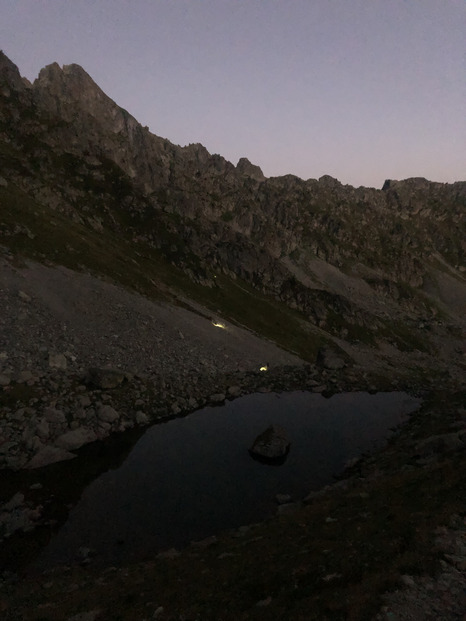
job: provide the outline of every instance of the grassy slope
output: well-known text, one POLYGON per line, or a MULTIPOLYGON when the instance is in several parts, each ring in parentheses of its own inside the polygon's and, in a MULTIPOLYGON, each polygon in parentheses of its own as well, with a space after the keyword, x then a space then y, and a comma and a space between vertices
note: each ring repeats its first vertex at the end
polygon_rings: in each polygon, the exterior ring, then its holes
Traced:
POLYGON ((108 228, 97 231, 41 204, 10 183, 7 188, 0 187, 0 242, 18 256, 67 267, 76 270, 84 270, 127 287, 151 298, 177 303, 177 297, 190 298, 204 305, 215 315, 219 314, 250 329, 308 360, 314 361, 322 337, 305 321, 303 316, 272 299, 253 290, 247 283, 221 275, 216 278, 217 287, 210 288, 193 283, 183 272, 171 264, 155 249, 144 243, 136 244, 108 228))
MULTIPOLYGON (((183 271, 172 264, 189 264, 196 273, 197 257, 177 251, 171 256, 170 246, 183 247, 177 231, 182 230, 176 213, 160 215, 134 187, 130 179, 112 162, 102 156, 99 162, 91 163, 69 153, 56 153, 45 143, 33 135, 24 137, 24 152, 0 141, 0 166, 22 176, 43 180, 45 186, 54 187, 60 204, 60 211, 39 203, 10 183, 7 188, 0 188, 0 241, 20 255, 76 269, 84 269, 135 290, 149 297, 174 301, 181 295, 202 303, 214 314, 220 313, 313 363, 320 343, 330 337, 310 323, 302 313, 296 312, 272 298, 259 293, 246 283, 217 274, 216 287, 210 288, 194 284, 183 271), (142 242, 146 233, 155 232, 158 239, 164 241, 164 253, 155 250, 152 244, 142 242), (124 206, 129 197, 132 207, 124 206), (23 230, 17 228, 17 223, 23 224, 23 230), (14 236, 4 234, 16 230, 14 236), (36 236, 27 236, 28 230, 36 236)), ((396 321, 385 321, 377 334, 365 326, 346 321, 341 315, 330 312, 328 327, 334 335, 346 328, 348 340, 355 340, 377 347, 377 336, 393 341, 400 350, 410 351, 414 349, 429 351, 428 339, 396 321)))

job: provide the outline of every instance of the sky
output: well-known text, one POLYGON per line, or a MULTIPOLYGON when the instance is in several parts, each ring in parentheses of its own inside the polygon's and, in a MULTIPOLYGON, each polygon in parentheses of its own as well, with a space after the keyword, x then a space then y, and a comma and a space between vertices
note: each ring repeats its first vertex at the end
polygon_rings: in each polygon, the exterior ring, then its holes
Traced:
POLYGON ((154 133, 180 145, 200 142, 212 153, 218 153, 235 164, 241 156, 260 166, 266 176, 293 174, 305 179, 329 174, 346 184, 382 187, 384 180, 419 176, 443 183, 466 179, 466 0, 0 0, 0 47, 28 79, 34 80, 42 67, 53 62, 81 65, 108 95, 154 133))

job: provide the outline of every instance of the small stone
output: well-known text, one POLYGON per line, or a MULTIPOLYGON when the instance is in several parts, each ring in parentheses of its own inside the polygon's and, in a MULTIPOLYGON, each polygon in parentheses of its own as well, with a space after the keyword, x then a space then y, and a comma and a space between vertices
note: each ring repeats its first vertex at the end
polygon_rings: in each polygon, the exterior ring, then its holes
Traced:
POLYGON ((320 491, 311 491, 308 495, 304 497, 303 502, 305 504, 311 504, 315 499, 321 497, 323 494, 323 490, 318 490, 320 491))
POLYGON ((27 370, 23 370, 18 373, 15 379, 17 383, 26 383, 32 381, 33 381, 34 377, 31 371, 27 370))
POLYGON ((104 405, 99 408, 97 415, 100 420, 105 422, 112 423, 116 422, 119 418, 119 414, 114 408, 109 405, 104 405))
POLYGON ((39 423, 36 428, 36 432, 40 439, 46 439, 49 437, 50 431, 49 425, 47 421, 43 418, 39 423))
POLYGON ((88 372, 87 377, 87 382, 100 389, 105 390, 115 388, 127 380, 127 374, 119 370, 111 369, 90 368, 88 372))
POLYGON ((6 376, 7 375, 0 374, 0 386, 8 386, 10 383, 10 377, 6 376))
POLYGON ((354 467, 359 463, 362 461, 361 455, 356 457, 350 458, 345 464, 344 469, 350 469, 354 467))
POLYGON ((268 596, 268 597, 264 599, 257 602, 256 605, 258 607, 264 607, 269 606, 272 601, 272 597, 270 596, 268 596))
POLYGON ((321 579, 325 582, 330 582, 334 580, 338 579, 342 577, 342 574, 336 573, 331 573, 333 574, 328 574, 321 579))
POLYGON ((132 429, 134 426, 134 421, 130 420, 123 420, 120 424, 118 428, 119 431, 124 431, 128 429, 132 429))
POLYGON ((405 585, 412 588, 415 587, 415 582, 413 578, 411 576, 407 575, 402 575, 401 578, 401 582, 405 585))
POLYGON ((296 512, 303 507, 301 502, 288 502, 290 503, 280 504, 277 511, 279 515, 286 515, 291 514, 296 512))
POLYGON ((49 353, 48 362, 49 368, 53 369, 66 370, 67 368, 67 360, 64 354, 56 353, 49 353))
POLYGON ((4 462, 7 468, 14 470, 18 470, 24 468, 29 458, 24 454, 17 454, 13 455, 4 455, 4 462))
POLYGON ((150 423, 149 418, 147 414, 145 412, 141 411, 137 411, 136 414, 136 423, 139 425, 146 425, 150 423))
POLYGON ((181 408, 179 406, 178 402, 174 401, 176 402, 172 403, 171 408, 170 408, 173 415, 176 415, 180 413, 181 412, 181 408))
POLYGON ((237 554, 229 552, 224 552, 217 556, 217 559, 221 560, 224 559, 229 558, 233 558, 238 555, 237 554))
POLYGON ((26 302, 30 302, 31 301, 31 297, 26 293, 25 292, 20 290, 18 293, 19 298, 22 300, 26 302))
POLYGON ((61 424, 66 423, 66 418, 64 413, 60 410, 55 409, 50 407, 44 408, 44 416, 45 420, 49 423, 56 424, 61 424))
POLYGON ((275 499, 277 503, 277 504, 281 505, 289 503, 292 501, 292 497, 288 494, 276 494, 275 499))
POLYGON ((217 536, 213 535, 211 536, 201 540, 191 542, 191 546, 199 548, 206 548, 217 543, 219 541, 218 540, 217 536))
POLYGON ((177 550, 175 548, 171 548, 169 549, 161 552, 156 555, 156 558, 161 559, 172 559, 178 557, 181 553, 177 550))
POLYGON ((92 554, 92 550, 87 547, 83 546, 78 549, 76 556, 77 559, 81 561, 88 559, 92 554))
POLYGON ((96 620, 99 616, 101 611, 99 610, 94 610, 86 612, 80 613, 71 617, 70 617, 65 621, 96 621, 96 620))
POLYGON ((223 403, 225 401, 225 397, 226 398, 224 393, 218 393, 211 395, 209 398, 209 402, 213 404, 223 403))
POLYGON ((80 403, 81 407, 85 408, 90 406, 91 404, 91 400, 89 396, 87 395, 80 395, 78 398, 78 402, 80 403))
POLYGON ((38 435, 34 435, 30 443, 31 449, 36 453, 40 452, 45 446, 41 439, 38 435))
POLYGON ((11 451, 17 448, 18 444, 18 442, 12 441, 8 442, 4 442, 4 443, 0 445, 0 455, 6 455, 11 451))

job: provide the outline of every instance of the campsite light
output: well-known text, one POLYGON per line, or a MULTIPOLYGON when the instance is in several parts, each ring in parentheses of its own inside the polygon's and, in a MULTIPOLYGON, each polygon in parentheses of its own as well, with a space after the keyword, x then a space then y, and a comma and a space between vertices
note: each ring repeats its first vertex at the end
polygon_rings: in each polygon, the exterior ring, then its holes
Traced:
POLYGON ((224 323, 216 321, 212 321, 212 325, 219 328, 224 329, 226 329, 226 325, 224 323))

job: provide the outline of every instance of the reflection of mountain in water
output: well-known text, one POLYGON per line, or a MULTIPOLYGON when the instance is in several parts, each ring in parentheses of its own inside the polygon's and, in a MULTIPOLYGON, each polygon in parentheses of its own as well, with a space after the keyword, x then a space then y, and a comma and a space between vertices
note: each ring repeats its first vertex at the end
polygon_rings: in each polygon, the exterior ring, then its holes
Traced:
POLYGON ((73 460, 51 465, 43 469, 17 472, 6 471, 2 473, 2 496, 7 497, 21 489, 27 498, 33 499, 35 505, 41 504, 44 508, 42 521, 52 520, 56 524, 53 529, 49 526, 38 527, 32 532, 14 536, 2 542, 0 549, 0 571, 16 571, 34 558, 42 547, 47 545, 54 533, 68 518, 70 507, 76 504, 87 486, 94 480, 106 472, 116 470, 120 467, 143 432, 138 429, 115 435, 105 440, 88 445, 80 449, 78 457, 73 460), (43 487, 37 491, 30 491, 30 486, 39 484, 43 487))

